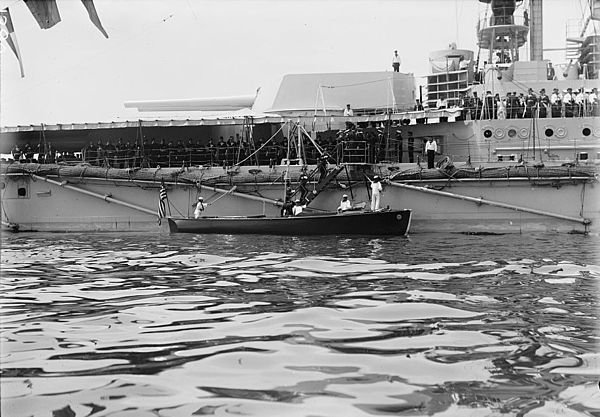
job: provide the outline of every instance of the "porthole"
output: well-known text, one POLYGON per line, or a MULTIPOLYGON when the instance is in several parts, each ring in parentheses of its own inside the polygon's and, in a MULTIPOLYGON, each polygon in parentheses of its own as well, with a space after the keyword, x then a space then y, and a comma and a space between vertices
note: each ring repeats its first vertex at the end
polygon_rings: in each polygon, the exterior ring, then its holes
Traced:
POLYGON ((505 131, 502 129, 496 129, 494 132, 494 136, 498 139, 502 139, 505 135, 505 131))
POLYGON ((486 129, 484 132, 484 137, 487 138, 491 138, 493 133, 492 132, 490 129, 486 129))
POLYGON ((587 136, 586 137, 590 135, 591 133, 591 129, 587 127, 586 127, 582 129, 582 132, 583 136, 587 136))
POLYGON ((565 128, 561 127, 559 127, 558 129, 557 127, 556 134, 555 132, 556 137, 560 138, 564 138, 566 136, 567 132, 565 128))
POLYGON ((512 129, 509 129, 507 133, 510 138, 514 138, 517 134, 517 131, 515 129, 511 128, 512 129))
POLYGON ((25 197, 27 194, 27 189, 24 187, 19 187, 17 191, 17 193, 19 197, 25 197))
POLYGON ((554 130, 550 128, 546 128, 548 129, 545 129, 545 135, 546 137, 550 137, 554 135, 554 130))

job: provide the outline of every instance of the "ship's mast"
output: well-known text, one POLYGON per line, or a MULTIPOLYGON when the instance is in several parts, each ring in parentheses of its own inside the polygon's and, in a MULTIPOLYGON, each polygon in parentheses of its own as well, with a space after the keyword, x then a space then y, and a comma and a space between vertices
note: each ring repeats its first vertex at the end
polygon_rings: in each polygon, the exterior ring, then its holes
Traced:
POLYGON ((530 10, 531 14, 530 27, 530 61, 543 61, 543 17, 542 0, 530 0, 530 10))
MULTIPOLYGON (((488 50, 489 54, 487 62, 491 63, 495 61, 494 57, 498 57, 497 63, 506 64, 519 60, 519 48, 523 46, 527 41, 527 37, 529 30, 529 16, 526 10, 516 12, 517 7, 522 4, 522 0, 479 0, 480 2, 490 4, 492 13, 489 17, 487 13, 478 21, 478 44, 480 48, 488 50)), ((541 10, 541 0, 539 0, 540 4, 541 10)))

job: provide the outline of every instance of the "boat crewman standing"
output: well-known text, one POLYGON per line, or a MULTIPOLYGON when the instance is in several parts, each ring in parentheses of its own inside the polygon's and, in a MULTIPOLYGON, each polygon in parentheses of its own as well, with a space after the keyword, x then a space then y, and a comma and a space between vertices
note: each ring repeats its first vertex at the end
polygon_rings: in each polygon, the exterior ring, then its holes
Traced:
POLYGON ((200 218, 203 212, 207 207, 208 206, 204 201, 203 197, 199 196, 201 197, 198 197, 198 201, 195 206, 194 214, 194 218, 196 219, 200 218))
POLYGON ((348 195, 346 194, 345 193, 342 197, 342 199, 339 206, 338 205, 337 211, 340 212, 346 211, 352 209, 352 205, 350 201, 348 199, 348 195))
POLYGON ((375 175, 371 184, 372 197, 371 200, 371 211, 378 211, 380 208, 380 199, 383 188, 381 184, 379 176, 375 175))
POLYGON ((326 177, 327 173, 328 160, 328 156, 325 152, 318 160, 317 168, 318 168, 320 176, 319 179, 320 181, 324 179, 326 177))
POLYGON ((306 173, 302 173, 299 178, 299 186, 298 191, 300 191, 300 197, 301 201, 305 201, 309 191, 308 190, 308 185, 309 179, 306 173))

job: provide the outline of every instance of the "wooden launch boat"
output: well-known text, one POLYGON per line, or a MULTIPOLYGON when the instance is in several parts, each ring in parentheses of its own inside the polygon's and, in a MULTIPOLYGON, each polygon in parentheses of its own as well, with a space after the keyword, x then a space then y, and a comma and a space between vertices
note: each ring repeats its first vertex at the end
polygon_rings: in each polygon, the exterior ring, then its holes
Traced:
POLYGON ((388 209, 380 211, 349 211, 341 213, 312 214, 306 213, 296 216, 285 217, 249 216, 202 217, 197 219, 168 217, 170 233, 191 233, 204 234, 208 233, 231 234, 314 235, 396 235, 403 236, 408 233, 412 214, 411 210, 393 210, 388 209))

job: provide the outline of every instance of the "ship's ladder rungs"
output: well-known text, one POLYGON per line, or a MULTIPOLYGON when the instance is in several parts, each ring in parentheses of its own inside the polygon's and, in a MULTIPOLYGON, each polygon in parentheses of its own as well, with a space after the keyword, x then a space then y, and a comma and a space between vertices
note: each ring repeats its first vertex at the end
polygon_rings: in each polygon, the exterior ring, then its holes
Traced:
MULTIPOLYGON (((328 184, 332 182, 342 170, 344 170, 344 165, 340 165, 328 169, 326 174, 323 178, 319 178, 319 181, 315 185, 313 191, 306 193, 305 200, 305 204, 309 204, 313 200, 326 188, 328 184)), ((290 196, 290 198, 295 199, 301 191, 299 186, 290 196)), ((318 169, 315 169, 308 174, 308 178, 314 178, 318 171, 318 169)))
POLYGON ((307 205, 319 195, 338 175, 346 167, 343 165, 339 165, 329 169, 328 168, 327 173, 324 177, 319 179, 319 182, 315 186, 314 190, 310 193, 308 193, 306 197, 307 201, 306 203, 307 205))

